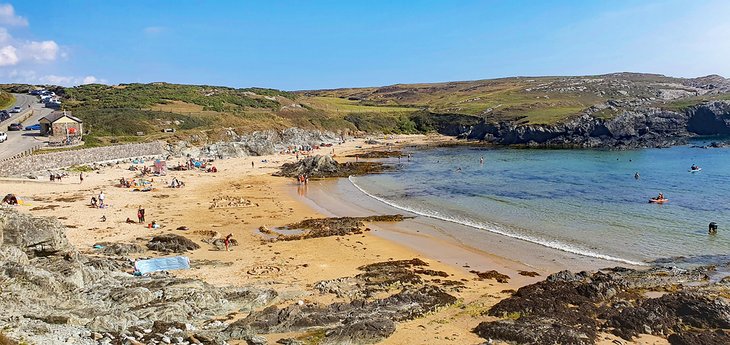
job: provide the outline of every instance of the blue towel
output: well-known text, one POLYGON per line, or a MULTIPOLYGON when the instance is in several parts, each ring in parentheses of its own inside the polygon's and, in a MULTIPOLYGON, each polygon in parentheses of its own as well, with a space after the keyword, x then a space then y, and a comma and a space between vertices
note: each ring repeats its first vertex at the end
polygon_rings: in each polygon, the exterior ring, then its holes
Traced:
POLYGON ((173 257, 159 258, 144 260, 137 260, 135 263, 135 269, 142 274, 159 271, 165 271, 183 269, 190 269, 190 265, 189 258, 184 256, 177 256, 173 257))

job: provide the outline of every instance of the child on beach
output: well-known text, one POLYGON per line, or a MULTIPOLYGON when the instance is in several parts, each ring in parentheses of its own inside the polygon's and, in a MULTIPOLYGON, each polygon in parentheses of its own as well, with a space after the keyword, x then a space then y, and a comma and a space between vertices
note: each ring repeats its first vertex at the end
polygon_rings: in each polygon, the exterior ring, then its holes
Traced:
POLYGON ((231 242, 232 234, 228 234, 225 238, 224 240, 224 244, 226 251, 230 251, 229 248, 231 242))

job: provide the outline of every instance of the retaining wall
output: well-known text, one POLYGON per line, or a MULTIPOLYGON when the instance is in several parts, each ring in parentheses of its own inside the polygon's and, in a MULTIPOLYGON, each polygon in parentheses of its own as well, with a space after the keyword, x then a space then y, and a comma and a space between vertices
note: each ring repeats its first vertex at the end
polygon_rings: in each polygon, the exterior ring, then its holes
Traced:
POLYGON ((74 150, 27 156, 14 159, 3 162, 0 166, 0 176, 16 176, 42 172, 78 165, 90 164, 98 162, 106 162, 139 157, 153 157, 166 155, 166 144, 162 142, 153 142, 149 143, 127 144, 103 147, 74 150))

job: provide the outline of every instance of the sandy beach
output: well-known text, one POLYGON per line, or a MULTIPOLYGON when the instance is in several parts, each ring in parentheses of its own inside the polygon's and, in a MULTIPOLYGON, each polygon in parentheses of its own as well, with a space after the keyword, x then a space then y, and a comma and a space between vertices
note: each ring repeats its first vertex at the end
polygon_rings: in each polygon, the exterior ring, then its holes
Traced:
MULTIPOLYGON (((82 252, 92 254, 96 243, 115 242, 144 244, 153 236, 170 232, 195 240, 202 248, 189 253, 192 269, 170 272, 175 276, 201 279, 218 286, 267 286, 279 292, 278 305, 288 305, 301 300, 307 302, 332 302, 333 296, 319 294, 313 287, 318 281, 356 275, 360 266, 377 262, 418 258, 428 263, 431 270, 447 272, 449 280, 463 282, 463 288, 456 292, 457 303, 444 309, 410 321, 399 323, 396 332, 382 344, 479 344, 485 340, 470 332, 478 323, 490 319, 480 314, 520 287, 543 279, 548 275, 562 269, 593 269, 613 265, 606 262, 588 260, 571 255, 545 251, 535 252, 523 243, 490 234, 468 245, 440 230, 451 225, 417 217, 400 223, 372 223, 364 234, 271 242, 257 230, 261 227, 273 228, 311 218, 338 216, 363 216, 397 211, 371 201, 346 200, 335 191, 342 188, 337 181, 310 181, 305 190, 291 179, 271 176, 281 164, 297 160, 294 155, 274 155, 214 161, 217 173, 197 171, 169 171, 166 176, 152 178, 154 189, 149 192, 137 192, 115 186, 120 178, 133 178, 137 172, 128 170, 129 165, 119 165, 86 174, 82 184, 77 175, 68 177, 61 182, 42 180, 2 180, 0 184, 3 193, 15 193, 24 201, 17 210, 30 214, 57 218, 66 225, 68 240, 82 252), (215 237, 222 238, 229 234, 239 243, 227 253, 204 241, 215 237), (479 279, 471 270, 482 271, 495 270, 510 277, 508 282, 500 283, 492 279, 479 279), (250 200, 252 205, 211 207, 215 198, 250 200), (90 198, 104 192, 108 209, 90 207, 90 198), (146 223, 136 223, 139 206, 146 209, 146 223), (167 188, 173 177, 185 183, 184 188, 167 188), (146 227, 153 220, 162 227, 154 230, 146 227)), ((345 155, 377 147, 365 144, 365 139, 356 139, 334 147, 317 150, 313 154, 333 154, 342 162, 345 155)), ((388 147, 415 146, 454 139, 420 136, 397 136, 377 139, 388 147)), ((651 337, 641 337, 639 343, 660 344, 666 341, 651 337)), ((290 334, 275 334, 266 336, 271 343, 290 334)), ((242 313, 221 318, 228 321, 246 317, 242 313)), ((148 251, 135 257, 153 257, 159 255, 148 251)), ((605 336, 605 342, 610 343, 616 336, 605 336)))

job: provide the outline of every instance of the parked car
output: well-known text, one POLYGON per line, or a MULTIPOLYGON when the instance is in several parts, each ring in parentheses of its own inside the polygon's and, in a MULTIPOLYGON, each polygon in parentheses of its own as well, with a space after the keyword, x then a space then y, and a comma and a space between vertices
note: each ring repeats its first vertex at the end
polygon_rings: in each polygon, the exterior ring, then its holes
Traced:
POLYGON ((19 131, 23 129, 23 128, 22 124, 18 123, 12 123, 7 127, 8 131, 19 131))
POLYGON ((5 142, 7 139, 7 134, 3 132, 0 132, 0 143, 5 142))
POLYGON ((0 112, 0 121, 2 121, 6 120, 10 118, 10 114, 7 111, 3 110, 1 111, 0 112))
POLYGON ((12 113, 17 113, 21 112, 22 108, 20 106, 16 106, 14 107, 9 111, 12 113))
POLYGON ((26 131, 39 130, 41 129, 41 125, 39 124, 33 124, 35 125, 27 126, 26 126, 24 130, 26 131))

